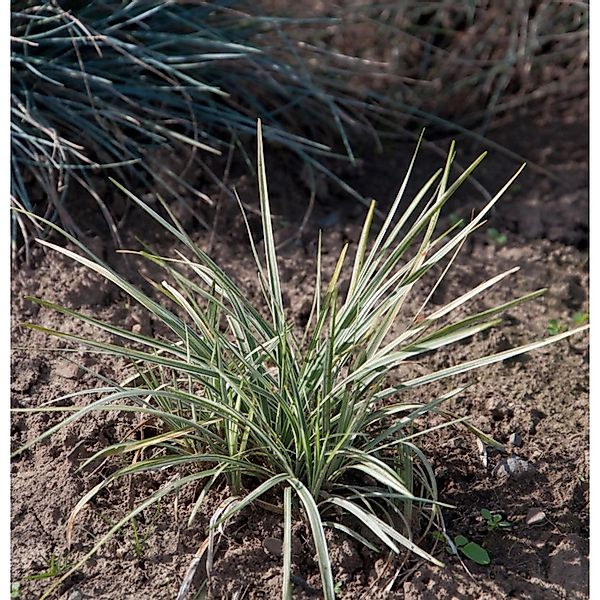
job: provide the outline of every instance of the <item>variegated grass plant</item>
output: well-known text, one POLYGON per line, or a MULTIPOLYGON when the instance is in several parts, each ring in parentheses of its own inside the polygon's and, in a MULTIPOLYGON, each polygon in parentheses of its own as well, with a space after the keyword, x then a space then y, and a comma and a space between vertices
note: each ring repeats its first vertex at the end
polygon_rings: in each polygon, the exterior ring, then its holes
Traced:
MULTIPOLYGON (((368 212, 352 262, 347 256, 348 244, 342 248, 330 281, 323 281, 320 242, 312 311, 303 334, 298 334, 282 300, 259 123, 258 166, 264 257, 250 234, 251 246, 265 306, 254 306, 240 287, 192 241, 172 217, 165 218, 123 188, 127 196, 154 219, 187 250, 165 258, 145 250, 137 253, 163 270, 164 280, 154 286, 168 301, 161 303, 133 286, 70 235, 64 235, 81 249, 80 254, 46 241, 40 242, 83 265, 113 283, 171 331, 170 337, 149 337, 42 300, 36 302, 117 337, 118 344, 29 325, 98 352, 128 359, 134 370, 127 380, 84 392, 99 397, 90 404, 67 409, 75 412, 37 439, 29 441, 20 451, 92 412, 104 410, 133 412, 161 423, 161 431, 153 438, 125 441, 102 449, 83 464, 115 455, 132 459, 88 492, 75 506, 66 527, 69 540, 78 514, 103 489, 127 476, 167 469, 177 473, 109 529, 74 569, 97 551, 114 533, 160 499, 187 486, 200 484, 203 490, 188 516, 191 524, 210 490, 226 480, 231 498, 214 514, 206 541, 210 574, 216 531, 255 501, 264 506, 278 504, 283 513, 283 598, 291 598, 291 519, 306 518, 316 550, 325 599, 334 600, 334 581, 325 530, 336 529, 374 550, 409 551, 436 564, 442 563, 418 544, 431 528, 445 532, 434 472, 417 439, 429 431, 422 421, 429 412, 445 416, 448 424, 462 423, 490 444, 495 443, 462 418, 453 417, 443 403, 462 394, 466 386, 454 387, 425 403, 415 401, 410 391, 551 344, 585 328, 580 328, 493 355, 480 357, 434 372, 398 381, 393 369, 436 350, 451 352, 450 345, 500 324, 499 314, 544 292, 538 290, 495 307, 465 315, 463 310, 486 290, 514 274, 516 267, 485 281, 440 308, 429 309, 431 294, 445 275, 468 236, 476 230, 518 172, 469 223, 440 232, 438 226, 442 207, 482 160, 483 154, 453 182, 448 179, 455 152, 452 146, 445 166, 433 175, 409 203, 403 198, 415 157, 381 228, 375 235, 371 230, 374 204, 368 212), (399 320, 406 302, 426 273, 445 265, 418 313, 399 320), (340 282, 349 269, 349 285, 346 294, 340 294, 340 282)), ((79 398, 81 392, 62 398, 79 398)))

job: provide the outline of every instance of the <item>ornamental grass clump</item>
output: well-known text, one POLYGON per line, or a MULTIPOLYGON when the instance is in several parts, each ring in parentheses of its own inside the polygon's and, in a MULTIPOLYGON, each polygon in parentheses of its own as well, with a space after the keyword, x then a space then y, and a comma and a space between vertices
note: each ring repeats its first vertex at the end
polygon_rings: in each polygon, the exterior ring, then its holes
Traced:
POLYGON ((137 289, 68 234, 64 235, 81 249, 81 254, 45 241, 41 243, 74 260, 115 284, 171 332, 165 337, 146 336, 42 300, 36 302, 115 336, 118 344, 30 325, 96 352, 128 359, 133 370, 123 381, 84 392, 98 398, 85 406, 65 408, 73 413, 18 452, 94 411, 128 411, 161 424, 156 436, 140 440, 125 440, 100 450, 82 465, 113 456, 128 461, 80 499, 68 520, 67 535, 70 540, 78 514, 105 486, 123 484, 129 476, 160 470, 174 475, 115 523, 74 568, 91 556, 119 529, 168 494, 192 485, 203 489, 188 514, 191 525, 209 491, 226 483, 230 498, 215 512, 205 539, 209 578, 214 557, 215 539, 224 526, 253 503, 278 507, 283 514, 283 598, 291 598, 291 520, 305 519, 316 551, 325 599, 334 600, 335 586, 325 530, 336 529, 374 551, 411 552, 436 564, 442 564, 420 543, 428 531, 446 532, 434 472, 417 441, 429 431, 423 420, 429 413, 444 416, 447 424, 462 424, 490 444, 494 443, 465 419, 452 416, 443 403, 462 394, 466 386, 452 386, 426 403, 415 401, 411 390, 477 369, 560 340, 586 327, 429 373, 399 380, 395 368, 498 325, 500 313, 543 293, 541 289, 484 311, 466 311, 470 302, 513 274, 517 267, 484 281, 441 307, 430 309, 427 301, 452 264, 467 237, 481 226, 487 213, 518 174, 514 176, 470 222, 438 232, 440 210, 483 158, 483 154, 453 182, 449 181, 454 147, 444 164, 409 202, 403 197, 415 158, 379 231, 372 233, 373 204, 368 212, 352 260, 345 244, 329 280, 322 279, 320 242, 312 309, 304 331, 299 333, 282 300, 259 123, 258 168, 264 256, 247 228, 265 306, 254 306, 240 287, 192 241, 172 217, 163 216, 124 189, 129 198, 153 218, 186 249, 167 258, 145 250, 136 253, 162 270, 164 279, 154 287, 166 299, 162 303, 137 289), (403 307, 426 273, 445 265, 418 313, 406 318, 403 307), (342 278, 349 282, 346 293, 340 292, 342 278))
MULTIPOLYGON (((99 171, 105 180, 108 173, 136 189, 162 188, 191 211, 190 195, 210 204, 211 199, 191 188, 189 175, 201 170, 215 180, 219 179, 204 161, 209 155, 225 155, 234 146, 242 147, 244 134, 255 134, 255 114, 264 115, 265 138, 289 150, 310 166, 321 169, 323 156, 339 156, 334 145, 343 146, 341 158, 354 159, 347 131, 361 121, 364 104, 343 81, 349 67, 339 69, 328 60, 315 61, 313 54, 287 35, 287 30, 324 29, 339 20, 324 17, 289 19, 265 14, 257 3, 240 0, 216 0, 212 2, 181 2, 117 0, 92 1, 11 0, 11 197, 16 206, 58 222, 72 233, 79 231, 70 213, 72 183, 90 193, 114 232, 116 227, 109 207, 97 189, 99 171)), ((31 236, 32 224, 15 211, 15 225, 26 240, 31 236)))

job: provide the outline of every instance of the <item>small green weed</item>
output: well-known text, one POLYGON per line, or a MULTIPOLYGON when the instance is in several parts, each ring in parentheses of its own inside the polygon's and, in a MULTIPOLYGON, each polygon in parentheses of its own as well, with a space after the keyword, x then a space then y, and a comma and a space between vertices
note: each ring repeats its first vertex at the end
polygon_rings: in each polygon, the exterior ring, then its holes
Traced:
POLYGON ((485 520, 487 526, 488 532, 492 532, 498 529, 504 529, 509 528, 513 525, 508 521, 504 520, 501 514, 493 513, 484 507, 481 511, 481 515, 485 520))
POLYGON ((139 558, 143 555, 144 546, 148 536, 140 536, 138 529, 137 521, 134 517, 131 521, 131 526, 133 538, 133 542, 132 543, 134 551, 136 557, 139 558))
POLYGON ((136 557, 139 558, 143 556, 145 546, 148 539, 156 529, 155 525, 160 513, 161 503, 159 499, 154 514, 148 525, 145 527, 145 531, 142 532, 139 526, 138 521, 135 517, 131 519, 131 526, 133 539, 132 542, 134 552, 136 557))
POLYGON ((560 333, 564 330, 564 326, 561 324, 559 320, 555 319, 552 319, 548 321, 547 330, 548 334, 551 335, 556 335, 560 333))
POLYGON ((463 535, 455 535, 453 542, 455 547, 454 549, 447 538, 441 532, 437 531, 432 534, 436 540, 447 543, 446 550, 448 553, 453 555, 460 551, 465 557, 479 565, 485 566, 490 564, 491 560, 487 551, 481 546, 475 542, 469 540, 463 535))
MULTIPOLYGON (((489 565, 491 561, 490 555, 484 547, 461 534, 455 536, 453 540, 454 548, 453 548, 449 538, 439 531, 435 531, 432 535, 437 540, 446 543, 446 551, 450 554, 455 554, 459 551, 467 558, 477 564, 484 566, 489 565)), ((513 524, 503 519, 502 515, 490 511, 485 508, 481 510, 481 515, 485 520, 487 526, 488 534, 498 529, 503 529, 510 528, 513 524)))
MULTIPOLYGON (((569 328, 558 319, 549 319, 547 327, 547 333, 550 335, 556 335, 565 331, 569 328)), ((587 324, 589 320, 589 316, 588 313, 582 312, 576 312, 571 315, 570 319, 572 323, 576 326, 581 326, 587 324)))
POLYGON ((453 227, 457 226, 459 228, 463 226, 463 219, 459 217, 457 213, 455 212, 451 212, 448 217, 449 224, 453 227))
POLYGON ((48 566, 44 571, 25 577, 25 580, 35 581, 39 580, 43 580, 60 576, 67 572, 72 566, 67 557, 61 557, 52 553, 48 560, 48 566))
POLYGON ((589 321, 589 317, 588 313, 582 312, 575 312, 571 317, 571 319, 576 326, 584 325, 585 324, 589 321))
POLYGON ((486 232, 488 237, 493 243, 495 245, 500 247, 506 245, 507 241, 507 237, 506 234, 500 232, 494 228, 488 228, 486 232))
POLYGON ((491 561, 489 554, 483 547, 476 543, 468 540, 464 535, 457 535, 454 539, 454 543, 460 552, 466 557, 477 564, 484 566, 489 565, 491 561))
POLYGON ((12 582, 11 585, 10 594, 10 598, 13 599, 18 599, 21 597, 20 594, 20 582, 12 582))

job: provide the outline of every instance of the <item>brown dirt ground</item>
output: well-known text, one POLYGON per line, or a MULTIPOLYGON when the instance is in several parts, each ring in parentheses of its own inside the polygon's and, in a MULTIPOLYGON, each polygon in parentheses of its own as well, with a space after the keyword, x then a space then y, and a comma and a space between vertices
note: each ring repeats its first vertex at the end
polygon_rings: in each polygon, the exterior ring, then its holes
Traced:
MULTIPOLYGON (((506 445, 506 453, 489 452, 489 464, 484 467, 474 438, 461 429, 447 429, 428 437, 422 446, 434 464, 442 499, 458 508, 446 512, 448 532, 465 535, 486 547, 493 559, 489 568, 461 562, 438 548, 438 555, 448 563, 444 570, 411 560, 406 563, 375 557, 345 539, 331 538, 336 581, 340 582, 340 598, 469 599, 582 599, 588 597, 588 353, 586 336, 580 336, 520 359, 508 361, 469 376, 474 385, 451 407, 506 445), (500 476, 498 467, 510 454, 528 461, 532 469, 520 478, 500 476), (488 533, 480 515, 481 507, 500 513, 514 525, 510 529, 488 533), (525 524, 530 509, 542 510, 546 517, 536 525, 525 524), (508 438, 515 433, 523 439, 520 446, 511 445, 508 438), (393 580, 392 592, 383 592, 393 580)), ((438 305, 491 275, 521 264, 511 283, 495 287, 481 302, 491 305, 540 287, 548 287, 546 296, 510 311, 502 327, 410 367, 419 373, 544 337, 550 318, 569 324, 574 311, 588 312, 587 107, 544 116, 527 116, 498 128, 490 137, 559 175, 560 182, 529 169, 492 215, 489 225, 508 235, 506 245, 494 245, 484 231, 478 232, 432 300, 438 305)), ((74 424, 15 459, 12 465, 12 582, 21 582, 21 598, 37 599, 52 580, 32 581, 25 578, 45 570, 51 554, 74 562, 125 508, 161 484, 165 477, 135 479, 127 489, 112 487, 102 493, 78 522, 71 550, 66 550, 65 520, 81 495, 116 467, 108 462, 77 472, 77 465, 96 450, 123 437, 137 424, 136 418, 105 412, 74 424)), ((58 343, 19 326, 26 321, 89 333, 83 326, 25 301, 27 293, 76 307, 112 322, 150 332, 155 324, 107 285, 101 285, 82 268, 52 253, 35 252, 31 266, 20 265, 13 273, 12 407, 35 407, 64 394, 96 385, 95 373, 118 378, 122 364, 90 355, 72 357, 85 368, 75 368, 62 353, 49 351, 58 343)), ((222 488, 210 496, 196 526, 186 527, 192 489, 162 504, 158 515, 150 511, 139 520, 140 533, 147 537, 139 554, 135 554, 131 529, 117 536, 61 587, 57 596, 65 600, 174 599, 185 572, 203 539, 210 514, 228 492, 222 488)), ((230 526, 218 552, 209 589, 209 598, 279 598, 281 560, 265 549, 264 540, 282 537, 281 517, 250 508, 230 526)), ((282 276, 288 307, 301 321, 311 291, 316 229, 325 229, 325 269, 332 269, 334 254, 343 241, 356 242, 363 210, 330 188, 323 190, 305 233, 282 250, 282 276)), ((225 204, 210 253, 253 297, 258 293, 237 210, 225 204)), ((408 146, 399 145, 362 163, 361 171, 346 173, 352 184, 384 205, 392 198, 412 151, 408 146)), ((275 156, 267 157, 280 241, 294 233, 305 207, 303 182, 275 156)), ((299 577, 294 597, 310 598, 312 588, 319 588, 318 570, 304 524, 294 524, 294 573, 299 577)), ((17 447, 59 421, 59 416, 14 414, 12 421, 13 445, 17 447)), ((494 152, 477 174, 483 185, 495 191, 515 168, 515 163, 494 152)), ((141 216, 130 216, 124 234, 126 247, 136 246, 135 235, 152 239, 166 252, 171 248, 141 216)), ((114 255, 101 226, 89 218, 90 241, 107 260, 126 268, 114 255)), ((465 216, 484 200, 468 185, 447 210, 465 216)), ((414 178, 417 183, 439 166, 440 160, 425 149, 414 178)), ((233 171, 232 178, 243 199, 251 203, 257 197, 251 180, 233 171)), ((210 245, 210 234, 189 220, 195 238, 205 248, 210 245)), ((466 140, 458 146, 463 165, 475 151, 466 140)), ((427 399, 436 389, 415 391, 416 399, 427 399)))

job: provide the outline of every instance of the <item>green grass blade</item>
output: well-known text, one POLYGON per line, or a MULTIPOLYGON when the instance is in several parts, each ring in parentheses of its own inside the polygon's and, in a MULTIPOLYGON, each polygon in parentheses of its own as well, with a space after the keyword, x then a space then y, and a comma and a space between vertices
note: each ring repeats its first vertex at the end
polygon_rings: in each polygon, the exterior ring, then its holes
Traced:
POLYGON ((284 531, 283 548, 283 575, 282 600, 292 600, 291 570, 292 542, 292 490, 289 486, 284 489, 284 531))
POLYGON ((335 600, 335 588, 327 544, 323 527, 323 523, 316 503, 313 497, 304 485, 298 479, 291 479, 290 483, 298 495, 305 509, 309 522, 315 544, 323 588, 323 596, 325 600, 335 600))
POLYGON ((430 383, 455 375, 461 374, 471 370, 480 368, 526 353, 539 349, 585 331, 589 329, 589 324, 539 341, 524 345, 489 356, 469 361, 426 375, 406 381, 401 384, 401 388, 411 388, 430 383))
POLYGON ((266 262, 269 285, 269 301, 275 328, 278 331, 282 331, 284 316, 279 274, 271 219, 271 215, 267 183, 265 163, 263 147, 262 128, 261 122, 259 118, 257 128, 257 163, 259 192, 266 262))

